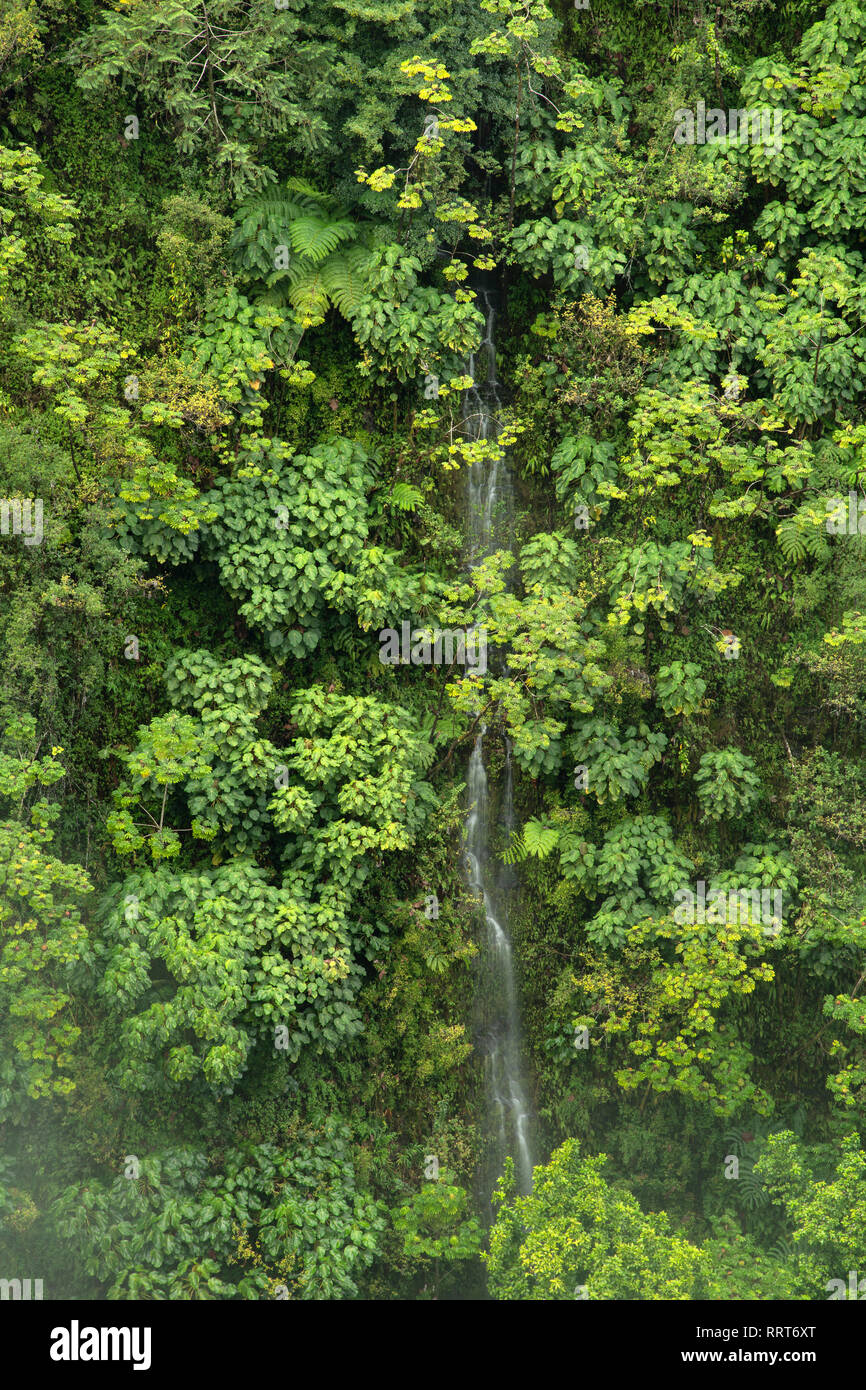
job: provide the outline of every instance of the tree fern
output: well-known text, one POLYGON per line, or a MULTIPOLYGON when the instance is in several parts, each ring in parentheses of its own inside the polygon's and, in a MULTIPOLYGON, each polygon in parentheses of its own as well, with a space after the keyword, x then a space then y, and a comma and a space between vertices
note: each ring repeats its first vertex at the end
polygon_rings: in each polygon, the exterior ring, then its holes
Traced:
POLYGON ((329 305, 329 298, 322 278, 322 268, 311 262, 301 262, 290 267, 287 277, 290 286, 288 290, 287 299, 299 318, 312 324, 322 322, 329 305))
POLYGON ((416 488, 406 483, 396 482, 392 488, 388 501, 393 505, 404 511, 413 512, 423 501, 423 494, 416 488))
POLYGON ((509 846, 502 852, 502 859, 505 864, 512 865, 522 862, 527 858, 527 852, 521 834, 517 831, 513 831, 509 846))
POLYGON ((807 504, 791 517, 781 522, 777 528, 776 533, 782 553, 788 562, 799 563, 808 556, 812 558, 823 557, 827 551, 826 528, 826 518, 823 512, 819 512, 807 504))
POLYGON ((332 303, 344 317, 351 317, 357 308, 365 288, 367 268, 372 254, 365 246, 356 245, 330 257, 321 267, 322 280, 332 303))
POLYGON ((237 211, 235 229, 229 242, 240 278, 263 285, 255 301, 279 308, 291 306, 298 321, 305 326, 319 325, 332 304, 344 317, 350 317, 362 298, 370 252, 360 239, 365 233, 335 200, 301 179, 290 179, 279 187, 271 188, 246 201, 237 211))
POLYGON ((235 217, 235 227, 228 244, 242 279, 251 280, 268 275, 275 267, 274 259, 275 249, 280 245, 290 246, 290 227, 299 219, 321 213, 321 204, 306 193, 290 193, 281 188, 271 188, 246 201, 238 210, 235 217))
POLYGON ((779 1124, 768 1126, 757 1119, 752 1122, 754 1127, 748 1131, 749 1137, 741 1130, 727 1131, 723 1137, 726 1152, 736 1156, 739 1161, 738 1177, 736 1181, 736 1196, 741 1205, 753 1211, 766 1206, 771 1202, 770 1194, 763 1180, 755 1171, 755 1165, 763 1150, 770 1133, 777 1132, 783 1127, 779 1124))
POLYGON ((316 203, 327 203, 331 201, 330 196, 315 188, 306 178, 290 177, 284 181, 284 186, 290 190, 316 203))
POLYGON ((769 1249, 768 1254, 775 1260, 789 1266, 796 1256, 803 1253, 802 1245, 798 1251, 786 1237, 780 1237, 769 1249))
POLYGON ((320 262, 336 250, 339 245, 355 236, 357 229, 354 222, 344 217, 332 219, 327 217, 306 215, 293 219, 288 228, 289 243, 293 252, 306 260, 320 262))
POLYGON ((555 827, 546 826, 540 821, 534 818, 525 823, 522 834, 513 831, 511 843, 501 856, 506 864, 521 862, 528 857, 545 858, 555 849, 559 839, 559 832, 555 827))

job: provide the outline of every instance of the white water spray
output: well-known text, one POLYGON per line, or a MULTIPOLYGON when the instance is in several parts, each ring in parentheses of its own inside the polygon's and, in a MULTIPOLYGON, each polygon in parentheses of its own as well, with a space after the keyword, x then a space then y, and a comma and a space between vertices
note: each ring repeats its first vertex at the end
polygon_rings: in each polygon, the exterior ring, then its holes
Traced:
MULTIPOLYGON (((486 930, 481 967, 480 1007, 482 1018, 479 1034, 484 1055, 488 1098, 494 1131, 496 1169, 500 1172, 506 1155, 513 1156, 519 1189, 526 1194, 532 1189, 532 1161, 529 1139, 529 1110, 522 1077, 519 1017, 507 913, 510 884, 506 874, 497 873, 490 856, 490 798, 484 755, 485 725, 479 726, 467 772, 468 812, 464 837, 468 884, 483 906, 486 930)), ((505 460, 472 463, 468 487, 468 535, 470 564, 476 564, 506 539, 511 508, 511 485, 505 460)), ((476 383, 467 396, 467 424, 474 439, 495 438, 499 430, 500 401, 496 373, 494 330, 495 310, 489 293, 482 290, 481 301, 486 311, 486 332, 478 357, 486 355, 486 363, 471 355, 467 370, 476 383), (478 380, 480 371, 487 372, 484 381, 478 380)), ((511 749, 507 743, 505 771, 499 789, 499 820, 509 838, 514 824, 511 749)))

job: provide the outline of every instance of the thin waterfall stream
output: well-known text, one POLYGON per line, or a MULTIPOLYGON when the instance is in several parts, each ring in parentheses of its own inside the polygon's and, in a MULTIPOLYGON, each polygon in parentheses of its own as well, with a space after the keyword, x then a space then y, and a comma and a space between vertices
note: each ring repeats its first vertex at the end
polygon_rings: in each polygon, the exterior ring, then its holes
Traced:
MULTIPOLYGON (((501 1172, 507 1155, 513 1158, 519 1191, 529 1193, 533 1181, 529 1131, 530 1117, 521 1063, 520 1019, 508 918, 514 887, 513 874, 491 855, 493 801, 498 826, 509 840, 514 823, 511 746, 506 739, 504 766, 491 791, 485 759, 487 727, 482 723, 476 736, 467 771, 467 814, 464 837, 468 885, 482 905, 486 928, 481 946, 477 1005, 476 1044, 483 1055, 490 1128, 487 1177, 494 1178, 501 1172)), ((470 566, 509 543, 513 507, 511 480, 506 459, 476 461, 470 467, 467 492, 467 535, 470 566)), ((468 371, 474 382, 467 399, 467 426, 473 439, 495 439, 499 433, 501 405, 496 370, 494 330, 495 312, 493 292, 482 288, 479 295, 486 314, 486 334, 478 353, 469 358, 468 371)))

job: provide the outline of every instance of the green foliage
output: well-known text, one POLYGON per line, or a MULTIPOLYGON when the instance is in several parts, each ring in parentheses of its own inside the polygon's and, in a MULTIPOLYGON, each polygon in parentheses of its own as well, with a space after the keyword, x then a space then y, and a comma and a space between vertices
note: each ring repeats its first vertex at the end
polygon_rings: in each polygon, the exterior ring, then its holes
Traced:
POLYGON ((610 575, 613 606, 607 620, 613 626, 625 626, 637 615, 633 630, 640 635, 645 631, 643 616, 655 608, 661 620, 661 628, 670 627, 667 615, 681 607, 687 592, 719 592, 731 583, 731 577, 719 572, 712 563, 712 548, 706 536, 696 535, 684 541, 661 546, 651 542, 627 549, 614 566, 610 575))
POLYGON ((393 1213, 394 1230, 403 1237, 404 1255, 412 1261, 440 1260, 453 1261, 472 1258, 479 1252, 482 1242, 482 1229, 477 1219, 468 1213, 468 1195, 464 1189, 449 1183, 447 1172, 440 1172, 438 1181, 426 1185, 393 1213))
POLYGON ((563 740, 570 712, 591 713, 595 692, 612 684, 601 663, 607 647, 585 615, 590 595, 582 588, 578 595, 558 588, 546 593, 543 584, 535 582, 523 600, 506 591, 502 573, 510 565, 511 556, 502 551, 488 558, 472 572, 472 585, 448 589, 445 596, 459 600, 463 613, 474 588, 483 601, 473 613, 475 623, 483 613, 488 645, 508 649, 508 674, 500 675, 491 670, 484 676, 474 673, 450 691, 455 707, 468 714, 475 707, 480 689, 499 702, 518 766, 531 775, 558 771, 563 758, 563 740))
POLYGON ((230 244, 241 280, 267 286, 261 302, 281 307, 290 304, 301 327, 320 325, 332 303, 343 316, 351 318, 360 303, 371 252, 359 240, 359 229, 333 199, 321 194, 303 180, 291 179, 283 189, 268 189, 239 208, 230 244))
POLYGON ((652 913, 666 911, 672 901, 675 888, 691 876, 692 864, 674 843, 669 824, 662 818, 649 815, 627 816, 606 833, 602 845, 598 848, 571 831, 560 837, 560 861, 564 875, 579 886, 589 898, 607 895, 586 929, 592 943, 620 948, 627 940, 627 929, 652 913))
POLYGON ((483 321, 471 293, 457 289, 453 294, 417 283, 421 265, 417 257, 405 255, 398 244, 380 246, 371 258, 364 289, 350 315, 356 339, 362 350, 361 368, 366 372, 393 373, 401 383, 426 371, 436 376, 439 365, 455 358, 464 358, 479 345, 483 321))
POLYGON ((165 199, 156 240, 161 259, 161 271, 170 284, 170 298, 177 317, 191 316, 198 318, 199 311, 220 278, 224 277, 223 258, 225 245, 232 228, 231 220, 216 213, 207 203, 188 194, 180 194, 165 199))
POLYGON ((796 1280, 791 1271, 787 1252, 767 1252, 755 1238, 738 1230, 734 1221, 729 1218, 715 1222, 716 1235, 702 1243, 701 1249, 706 1258, 706 1298, 713 1301, 774 1300, 794 1300, 805 1296, 797 1292, 796 1280))
POLYGON ((761 783, 760 778, 754 771, 755 764, 753 759, 736 749, 729 748, 708 751, 702 755, 698 772, 694 776, 700 802, 705 815, 709 820, 720 820, 732 817, 750 809, 760 795, 761 783))
POLYGON ((36 787, 51 787, 66 775, 56 748, 40 759, 35 720, 26 714, 6 723, 0 747, 0 790, 7 818, 0 822, 0 988, 4 1021, 2 1029, 3 1051, 0 1115, 19 1122, 27 1113, 27 1100, 67 1094, 74 1089, 73 1052, 81 1031, 75 1020, 70 989, 76 965, 88 955, 88 935, 80 916, 80 901, 93 887, 79 865, 63 863, 47 850, 55 835, 51 827, 60 814, 60 806, 43 798, 32 800, 29 793, 36 787))
POLYGON ((574 542, 560 532, 549 534, 540 533, 522 548, 520 554, 520 569, 525 586, 529 589, 536 585, 546 593, 553 587, 568 590, 574 588, 577 575, 578 548, 574 542))
MULTIPOLYGON (((111 686, 126 632, 142 631, 148 620, 153 588, 141 585, 140 562, 127 556, 108 532, 101 514, 71 484, 68 455, 50 437, 50 421, 37 415, 29 429, 13 425, 0 426, 0 491, 5 498, 35 495, 43 500, 42 543, 30 546, 3 537, 0 553, 2 672, 0 704, 31 711, 45 740, 71 751, 80 737, 91 745, 100 743, 106 688, 111 686)), ((68 831, 81 828, 83 808, 67 803, 58 829, 66 846, 68 831)), ((88 771, 78 768, 78 786, 92 785, 94 760, 88 760, 88 771)))
POLYGON ((833 1165, 827 1163, 827 1155, 806 1149, 791 1131, 770 1136, 765 1153, 755 1166, 775 1202, 782 1206, 790 1224, 793 1249, 792 1267, 802 1296, 812 1299, 859 1297, 857 1290, 851 1288, 850 1270, 856 1272, 855 1285, 860 1278, 866 1232, 866 1202, 864 1184, 866 1161, 857 1134, 849 1134, 842 1140, 833 1165))
POLYGON ((327 609, 351 606, 368 534, 366 495, 373 483, 368 456, 360 446, 340 438, 318 444, 306 455, 297 455, 282 441, 256 438, 248 440, 237 475, 220 480, 208 495, 216 516, 208 531, 205 552, 217 560, 222 581, 247 621, 263 630, 270 649, 300 659, 316 648, 322 633, 327 609))
POLYGON ((719 873, 713 877, 710 891, 768 890, 768 886, 772 885, 773 891, 781 894, 786 918, 793 919, 792 900, 797 892, 799 884, 797 869, 788 851, 772 843, 746 843, 741 848, 732 869, 719 873))
POLYGON ((515 1196, 507 1174, 497 1191, 499 1209, 486 1258, 493 1297, 508 1300, 681 1300, 697 1297, 705 1262, 699 1249, 673 1232, 666 1213, 644 1214, 632 1194, 609 1184, 603 1175, 605 1156, 581 1158, 578 1142, 570 1139, 556 1150, 547 1166, 535 1169, 533 1192, 529 1197, 515 1196))
POLYGON ((370 930, 352 919, 352 896, 366 879, 372 853, 406 848, 423 819, 430 792, 417 778, 433 754, 404 711, 369 698, 339 697, 316 687, 295 694, 290 717, 300 735, 282 750, 260 737, 255 724, 271 690, 271 675, 260 661, 245 659, 223 664, 206 652, 181 652, 166 676, 169 694, 179 709, 141 729, 137 749, 123 756, 129 779, 116 793, 118 809, 108 821, 117 853, 137 855, 146 843, 155 865, 182 854, 181 834, 219 844, 214 869, 170 873, 166 868, 144 869, 108 897, 102 990, 108 1007, 122 1009, 123 1082, 139 1088, 153 1084, 155 1062, 172 1082, 188 1084, 200 1076, 213 1087, 232 1086, 243 1073, 255 1042, 284 1030, 281 1048, 295 1060, 306 1043, 330 1050, 359 1029, 355 998, 363 975, 355 955, 366 951, 370 930), (246 856, 281 834, 285 873, 280 886, 246 856), (168 795, 172 786, 182 790, 190 826, 168 823, 181 803, 168 795), (197 717, 179 712, 191 705, 197 717))
POLYGON ((286 361, 291 357, 292 346, 285 327, 286 317, 268 306, 255 307, 233 288, 213 296, 209 303, 198 335, 182 355, 181 360, 190 364, 198 373, 206 373, 218 381, 221 401, 234 408, 248 428, 260 427, 267 402, 260 394, 262 379, 268 371, 277 367, 281 352, 286 361))
POLYGON ((46 175, 42 161, 34 150, 26 146, 17 150, 0 145, 0 223, 3 227, 3 240, 0 252, 0 315, 7 318, 14 310, 8 296, 23 297, 30 277, 21 272, 33 265, 37 238, 43 238, 59 252, 70 246, 73 236, 72 222, 80 213, 71 200, 43 187, 46 175))
POLYGON ((688 717, 699 709, 707 685, 700 677, 700 666, 691 662, 674 661, 669 665, 659 668, 657 675, 656 693, 665 715, 670 719, 680 715, 688 717))
MULTIPOLYGON (((88 495, 107 478, 115 479, 120 500, 132 506, 118 510, 127 520, 150 521, 156 517, 163 529, 153 548, 164 556, 172 549, 165 539, 165 530, 187 536, 209 513, 193 484, 170 464, 156 457, 147 434, 152 423, 168 423, 176 427, 182 422, 163 403, 151 402, 142 407, 142 420, 135 420, 132 412, 115 404, 120 374, 132 365, 137 350, 113 328, 96 322, 88 324, 63 324, 40 322, 15 339, 15 350, 32 368, 32 379, 53 400, 52 413, 66 424, 65 439, 75 477, 88 495)), ((127 372, 126 381, 137 381, 135 374, 127 372)))
POLYGON ((66 1188, 56 1202, 51 1216, 61 1239, 76 1242, 85 1271, 100 1282, 111 1299, 205 1299, 283 1297, 320 1300, 357 1294, 357 1277, 373 1260, 385 1222, 381 1207, 355 1180, 346 1128, 336 1120, 298 1144, 291 1153, 269 1144, 226 1149, 215 1172, 202 1151, 189 1146, 124 1160, 124 1173, 111 1180, 66 1188))
POLYGON ((605 1039, 623 1038, 617 1050, 624 1063, 615 1071, 617 1083, 628 1092, 642 1086, 661 1094, 675 1091, 712 1107, 714 1114, 732 1115, 748 1104, 760 1115, 772 1112, 773 1099, 753 1078, 754 1057, 748 1044, 730 1018, 732 1004, 775 978, 773 966, 764 958, 772 940, 759 923, 675 923, 646 916, 629 928, 620 960, 612 960, 598 952, 589 955, 583 977, 569 979, 578 1026, 588 1026, 590 1047, 601 1047, 605 1039))
POLYGON ((120 1024, 118 1078, 125 1087, 142 1090, 169 1083, 189 1093, 201 1083, 230 1093, 247 1068, 254 1045, 277 1046, 294 1060, 311 1039, 320 1048, 332 1048, 358 1031, 360 1020, 353 1003, 362 975, 350 957, 348 928, 333 910, 325 914, 314 902, 268 884, 265 872, 243 861, 230 861, 215 870, 174 874, 163 868, 126 879, 124 900, 111 905, 104 932, 107 949, 101 986, 107 1006, 120 1024))
POLYGON ((466 759, 484 729, 487 903, 510 940, 536 1181, 531 1198, 502 1186, 487 1265, 494 1297, 801 1301, 847 1296, 862 1271, 866 901, 866 584, 859 508, 866 483, 863 215, 866 10, 851 0, 734 0, 718 15, 612 0, 588 13, 540 0, 341 0, 337 6, 254 0, 138 0, 112 8, 9 0, 0 19, 0 671, 0 992, 2 999, 0 1257, 7 1268, 39 1269, 53 1298, 482 1298, 480 1250, 498 1133, 482 1080, 491 1031, 483 915, 465 873, 466 759), (383 666, 377 629, 483 630, 487 665, 383 666), (677 113, 696 104, 779 113, 779 139, 676 144, 677 113), (465 540, 470 500, 494 469, 496 503, 465 540), (23 498, 44 508, 40 540, 18 533, 23 498), (441 1156, 443 1180, 416 1191, 426 1150, 441 1156), (722 1176, 724 1152, 741 1159, 738 1183, 722 1176), (702 884, 710 911, 681 911, 702 884))
MULTIPOLYGON (((84 91, 102 91, 118 76, 123 87, 133 87, 147 103, 172 110, 176 122, 178 154, 190 157, 209 145, 221 181, 236 195, 276 177, 263 158, 267 143, 281 137, 297 150, 313 150, 327 130, 323 117, 311 113, 304 99, 316 88, 316 55, 304 53, 301 82, 280 58, 298 42, 299 17, 292 9, 275 9, 271 0, 253 0, 252 9, 233 0, 213 0, 209 5, 181 0, 154 0, 126 11, 108 12, 71 48, 68 60, 81 70, 77 81, 84 91)), ((146 131, 147 116, 142 112, 141 123, 146 131)))
POLYGON ((624 796, 637 796, 646 786, 652 766, 661 758, 668 741, 664 734, 652 732, 646 724, 627 727, 620 738, 618 729, 599 718, 581 723, 570 742, 570 749, 579 763, 586 765, 589 789, 601 805, 608 800, 615 802, 624 796))
POLYGON ((524 824, 522 832, 514 835, 511 845, 503 854, 504 862, 509 864, 520 862, 529 856, 544 859, 555 849, 559 841, 560 833, 556 827, 542 825, 537 819, 531 819, 524 824))
POLYGON ((564 502, 571 502, 573 513, 581 503, 597 516, 603 515, 610 503, 599 491, 602 484, 613 481, 616 475, 613 446, 608 443, 598 443, 589 436, 566 436, 559 444, 551 459, 551 469, 556 476, 556 496, 564 502))
POLYGON ((35 0, 17 0, 5 11, 0 28, 0 70, 3 74, 2 83, 4 89, 15 80, 20 80, 20 63, 24 58, 34 57, 42 52, 40 37, 43 27, 35 0))

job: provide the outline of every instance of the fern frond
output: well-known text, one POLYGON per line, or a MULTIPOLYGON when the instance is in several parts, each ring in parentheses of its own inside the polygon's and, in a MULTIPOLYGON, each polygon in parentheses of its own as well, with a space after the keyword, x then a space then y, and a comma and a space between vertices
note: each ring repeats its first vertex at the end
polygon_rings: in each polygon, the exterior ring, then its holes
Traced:
POLYGON ((547 857, 557 845, 559 838, 559 832, 555 827, 546 826, 534 817, 525 824, 523 834, 523 841, 527 854, 542 859, 547 857))
POLYGON ((344 242, 353 238, 356 233, 355 223, 346 217, 333 220, 321 217, 304 216, 293 220, 288 230, 291 247, 295 254, 316 262, 323 261, 344 242))
POLYGON ((371 259, 371 252, 362 246, 356 246, 328 258, 321 267, 322 279, 333 304, 344 317, 351 317, 357 308, 365 289, 367 269, 371 259))
POLYGON ((786 1237, 780 1237, 774 1245, 770 1248, 768 1252, 771 1257, 781 1263, 790 1263, 796 1252, 794 1247, 786 1237))
POLYGON ((262 195, 257 200, 247 203, 239 210, 235 228, 229 240, 229 248, 233 250, 241 249, 253 242, 260 242, 265 236, 269 241, 287 235, 290 225, 299 219, 320 211, 316 206, 287 198, 283 195, 262 195))
POLYGON ((252 218, 259 220, 275 217, 288 222, 305 215, 322 216, 321 201, 311 194, 299 191, 292 196, 286 192, 286 185, 279 185, 263 191, 248 199, 239 207, 234 219, 242 224, 252 218))
POLYGON ((299 266, 291 266, 288 275, 291 285, 288 294, 288 300, 297 314, 303 318, 320 321, 329 306, 329 298, 319 267, 308 264, 299 266))
POLYGON ((528 855, 521 836, 519 832, 513 830, 510 844, 502 853, 503 862, 508 865, 512 865, 522 862, 528 855))
POLYGON ((808 555, 812 558, 823 557, 827 552, 826 517, 823 510, 806 503, 792 516, 782 521, 775 531, 785 559, 797 563, 808 555))
POLYGON ((789 520, 780 524, 776 532, 779 544, 785 559, 798 564, 807 554, 804 536, 793 520, 789 520))
POLYGON ((743 1155, 745 1145, 740 1131, 728 1131, 723 1136, 723 1144, 728 1152, 733 1154, 739 1157, 743 1155))
POLYGON ((292 177, 284 181, 284 186, 321 204, 332 204, 333 201, 329 195, 315 188, 307 179, 292 177))
POLYGON ((398 482, 392 488, 389 501, 403 511, 414 512, 423 501, 423 494, 417 489, 409 484, 398 482))
POLYGON ((738 1185, 740 1202, 747 1207, 753 1210, 766 1205, 770 1200, 769 1195, 760 1179, 754 1173, 752 1164, 741 1165, 738 1185))

